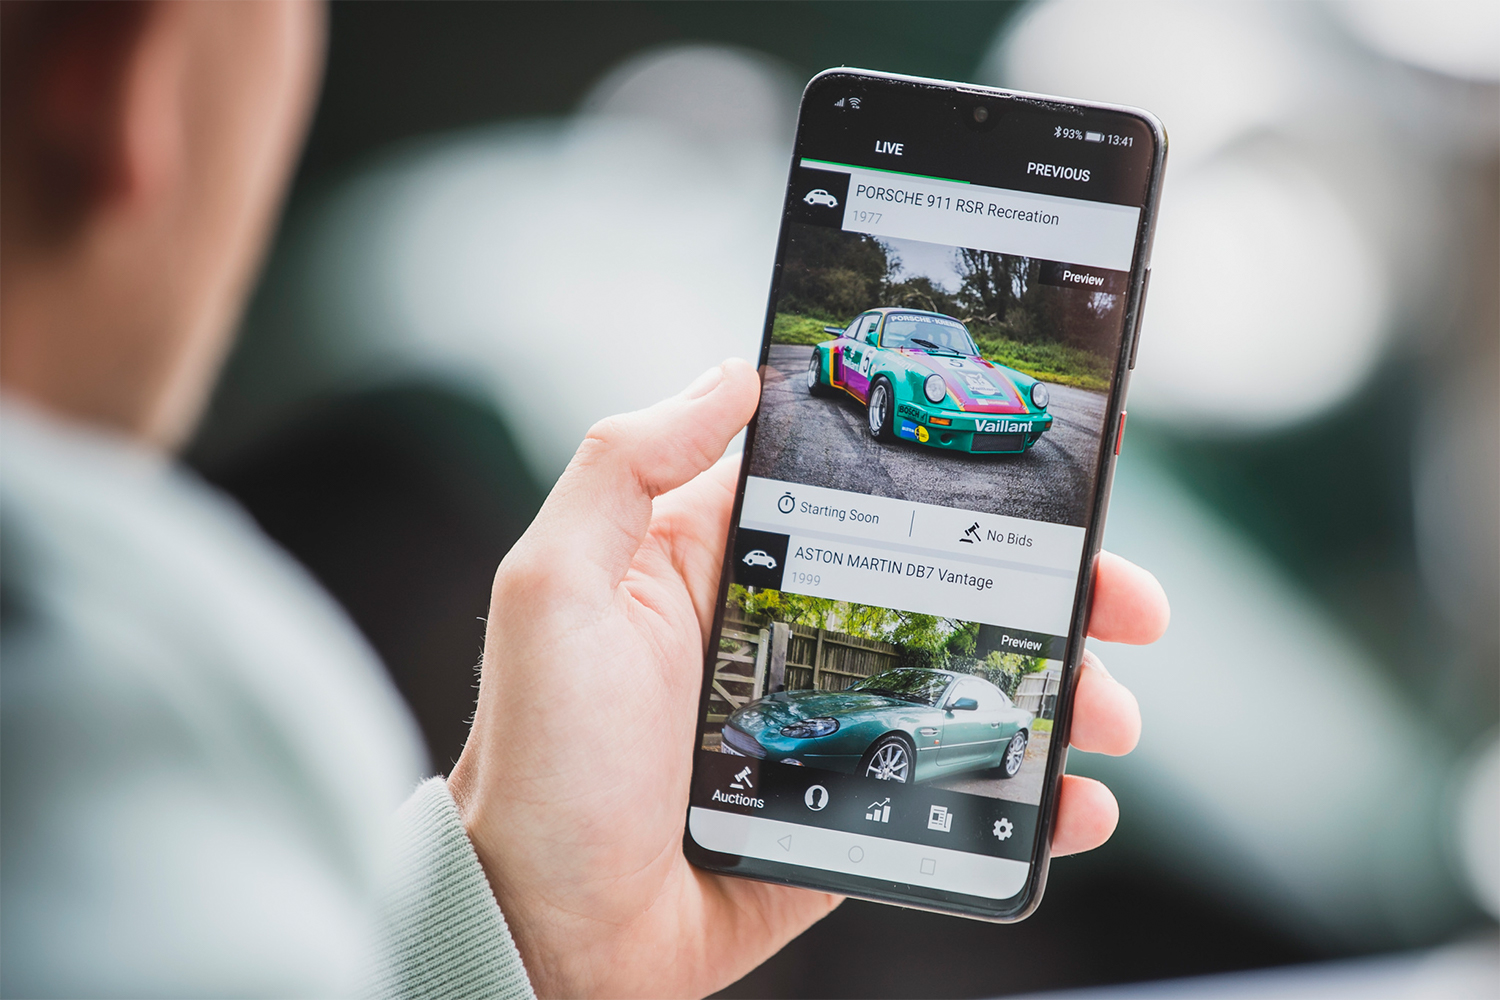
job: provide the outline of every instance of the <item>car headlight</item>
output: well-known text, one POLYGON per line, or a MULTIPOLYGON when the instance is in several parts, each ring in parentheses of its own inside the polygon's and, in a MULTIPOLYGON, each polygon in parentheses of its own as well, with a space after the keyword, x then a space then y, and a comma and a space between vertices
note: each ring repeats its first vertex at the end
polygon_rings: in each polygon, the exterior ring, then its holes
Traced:
POLYGON ((929 401, 935 404, 943 401, 947 394, 947 384, 940 374, 932 374, 924 381, 924 394, 929 401))
POLYGON ((1049 403, 1050 395, 1049 391, 1045 383, 1037 382, 1032 385, 1030 396, 1033 403, 1038 409, 1045 409, 1049 403))
POLYGON ((780 731, 782 736, 797 739, 807 739, 827 736, 837 731, 840 723, 834 718, 824 717, 803 720, 784 726, 780 731))

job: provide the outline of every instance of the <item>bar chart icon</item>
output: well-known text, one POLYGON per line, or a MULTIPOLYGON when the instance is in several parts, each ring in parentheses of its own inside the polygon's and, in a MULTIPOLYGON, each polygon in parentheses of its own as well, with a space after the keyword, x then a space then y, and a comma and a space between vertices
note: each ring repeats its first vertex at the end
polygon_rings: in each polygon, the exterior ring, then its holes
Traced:
POLYGON ((890 811, 890 798, 886 798, 867 807, 865 818, 870 821, 885 823, 889 823, 890 811))

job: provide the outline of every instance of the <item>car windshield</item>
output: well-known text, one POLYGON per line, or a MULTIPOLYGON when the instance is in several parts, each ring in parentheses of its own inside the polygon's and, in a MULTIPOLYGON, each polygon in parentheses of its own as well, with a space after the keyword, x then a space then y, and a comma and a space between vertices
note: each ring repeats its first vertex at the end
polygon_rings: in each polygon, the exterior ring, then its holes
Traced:
POLYGON ((864 679, 853 686, 848 690, 887 696, 929 706, 936 706, 951 680, 951 675, 919 668, 899 668, 864 679))
POLYGON ((944 317, 921 314, 905 314, 897 313, 887 316, 881 336, 881 346, 887 348, 914 347, 952 351, 971 356, 979 353, 965 327, 958 321, 944 317))

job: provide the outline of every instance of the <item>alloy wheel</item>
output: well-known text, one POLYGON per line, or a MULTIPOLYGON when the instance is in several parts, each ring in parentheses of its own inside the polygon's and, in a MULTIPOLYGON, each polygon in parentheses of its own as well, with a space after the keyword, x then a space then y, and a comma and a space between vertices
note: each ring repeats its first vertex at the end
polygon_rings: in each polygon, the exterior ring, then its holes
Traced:
POLYGON ((871 759, 866 771, 866 776, 884 780, 893 780, 903 783, 907 781, 910 761, 908 752, 903 744, 894 740, 880 748, 871 759))
POLYGON ((1025 734, 1018 733, 1010 742, 1005 753, 1004 766, 1007 776, 1014 776, 1020 769, 1024 762, 1027 744, 1025 734))
POLYGON ((886 422, 887 392, 883 382, 877 384, 872 390, 868 411, 870 432, 878 438, 883 430, 886 422))

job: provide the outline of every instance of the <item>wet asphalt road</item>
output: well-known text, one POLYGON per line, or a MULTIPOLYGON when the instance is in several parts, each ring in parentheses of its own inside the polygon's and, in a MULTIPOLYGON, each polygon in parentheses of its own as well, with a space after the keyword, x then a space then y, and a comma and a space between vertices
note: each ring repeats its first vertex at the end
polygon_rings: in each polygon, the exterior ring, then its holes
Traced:
POLYGON ((750 473, 763 477, 1015 517, 1081 526, 1085 519, 1106 402, 1105 393, 1049 384, 1054 423, 1028 453, 1020 455, 966 455, 903 441, 879 444, 868 435, 865 408, 845 392, 826 398, 811 397, 804 382, 812 347, 772 344, 763 404, 750 473))

